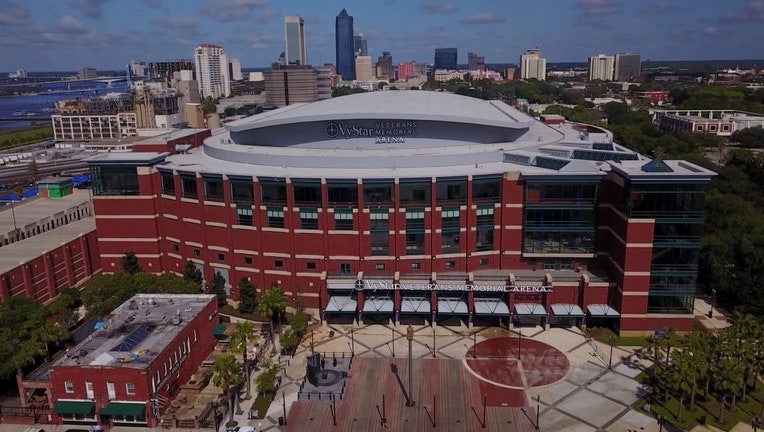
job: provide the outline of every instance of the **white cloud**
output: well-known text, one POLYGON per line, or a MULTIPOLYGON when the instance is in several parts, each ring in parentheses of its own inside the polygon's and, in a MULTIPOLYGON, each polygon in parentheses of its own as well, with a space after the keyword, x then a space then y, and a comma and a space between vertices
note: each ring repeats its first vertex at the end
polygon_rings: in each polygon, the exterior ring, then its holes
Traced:
POLYGON ((203 5, 198 8, 199 12, 209 15, 213 19, 224 22, 242 20, 248 19, 256 9, 264 8, 270 5, 270 0, 211 0, 210 3, 203 5))
POLYGON ((494 15, 490 13, 480 13, 469 16, 459 22, 466 24, 490 24, 506 22, 506 18, 494 15))
POLYGON ((452 4, 441 4, 434 1, 427 1, 423 3, 423 9, 431 12, 444 13, 454 13, 459 11, 459 9, 456 5, 452 4))
POLYGON ((728 20, 735 21, 749 21, 764 22, 764 0, 750 1, 742 10, 728 13, 726 16, 728 20))

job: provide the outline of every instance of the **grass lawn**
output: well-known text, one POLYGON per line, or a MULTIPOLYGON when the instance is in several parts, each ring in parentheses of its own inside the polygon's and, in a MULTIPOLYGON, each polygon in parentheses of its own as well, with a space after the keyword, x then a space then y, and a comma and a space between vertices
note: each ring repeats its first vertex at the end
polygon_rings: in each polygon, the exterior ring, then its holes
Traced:
MULTIPOLYGON (((684 430, 690 430, 696 425, 701 424, 702 417, 705 417, 706 423, 720 429, 728 431, 739 422, 750 424, 752 417, 759 416, 764 398, 764 386, 760 382, 756 392, 749 388, 746 401, 744 402, 737 398, 735 412, 730 411, 732 397, 728 397, 724 415, 724 424, 718 421, 720 410, 720 403, 716 397, 716 393, 712 390, 707 399, 703 395, 703 389, 699 388, 695 398, 695 407, 694 411, 689 411, 689 397, 685 398, 681 421, 677 418, 679 406, 679 401, 675 395, 670 394, 669 399, 664 401, 664 392, 654 393, 636 402, 633 407, 638 411, 645 412, 645 404, 650 404, 650 411, 653 416, 659 415, 668 422, 684 430)), ((649 377, 646 373, 636 377, 640 382, 649 383, 649 377)))
POLYGON ((38 127, 0 134, 0 149, 12 148, 23 145, 51 139, 53 136, 52 126, 48 125, 38 127))
POLYGON ((275 394, 267 394, 259 393, 255 399, 251 407, 251 410, 258 410, 258 418, 260 419, 264 418, 272 401, 273 401, 275 394))
POLYGON ((648 340, 644 337, 625 337, 617 336, 612 330, 604 328, 589 328, 589 334, 596 340, 604 344, 609 345, 611 336, 615 336, 615 346, 645 346, 648 340))

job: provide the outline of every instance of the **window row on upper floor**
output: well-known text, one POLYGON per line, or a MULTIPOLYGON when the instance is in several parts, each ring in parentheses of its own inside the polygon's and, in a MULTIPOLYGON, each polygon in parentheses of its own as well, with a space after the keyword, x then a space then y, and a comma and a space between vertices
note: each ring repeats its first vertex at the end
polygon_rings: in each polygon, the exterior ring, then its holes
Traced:
MULTIPOLYGON (((288 189, 291 188, 292 199, 295 204, 321 205, 324 199, 323 186, 320 180, 299 179, 287 184, 286 179, 273 179, 259 178, 256 184, 248 177, 230 177, 228 181, 230 190, 231 203, 250 204, 255 202, 255 191, 259 188, 259 203, 277 205, 287 203, 288 189)), ((331 204, 339 204, 357 206, 360 199, 365 206, 393 207, 396 201, 396 188, 393 180, 379 180, 364 182, 360 187, 356 181, 338 180, 328 180, 326 184, 326 201, 331 204)), ((403 204, 421 204, 428 205, 432 203, 434 185, 434 197, 437 202, 455 204, 467 204, 468 192, 468 181, 465 177, 438 179, 434 184, 428 179, 400 181, 397 190, 397 201, 403 204)), ((160 172, 162 195, 179 195, 183 198, 196 199, 202 198, 206 201, 225 202, 225 183, 221 175, 202 175, 201 186, 197 180, 195 173, 179 173, 177 182, 172 172, 160 172)), ((472 200, 476 202, 495 202, 501 199, 501 177, 496 177, 472 179, 472 200)))

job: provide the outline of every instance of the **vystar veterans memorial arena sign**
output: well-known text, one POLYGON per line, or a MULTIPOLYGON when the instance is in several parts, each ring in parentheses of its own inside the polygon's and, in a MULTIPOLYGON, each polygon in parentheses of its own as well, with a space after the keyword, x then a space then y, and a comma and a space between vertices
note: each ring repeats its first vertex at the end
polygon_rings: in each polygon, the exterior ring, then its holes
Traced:
POLYGON ((553 290, 552 286, 544 285, 492 285, 470 284, 449 284, 427 283, 396 283, 385 281, 361 280, 360 279, 355 282, 354 286, 357 291, 372 290, 397 290, 420 291, 462 291, 485 292, 518 293, 551 293, 553 290))

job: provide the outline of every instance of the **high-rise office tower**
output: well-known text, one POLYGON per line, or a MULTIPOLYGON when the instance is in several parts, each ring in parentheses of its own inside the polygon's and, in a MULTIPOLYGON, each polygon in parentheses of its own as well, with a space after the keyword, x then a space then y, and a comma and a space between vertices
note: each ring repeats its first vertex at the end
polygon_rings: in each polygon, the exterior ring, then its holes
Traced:
POLYGON ((194 61, 190 59, 180 59, 182 60, 177 60, 158 62, 150 62, 148 66, 150 79, 161 79, 168 81, 172 78, 174 73, 183 70, 194 70, 194 61))
POLYGON ((484 71, 485 65, 485 59, 483 56, 479 56, 475 53, 469 52, 468 55, 468 70, 473 71, 484 71))
POLYGON ((203 98, 212 97, 213 99, 230 95, 230 83, 228 65, 228 60, 225 51, 221 46, 209 44, 201 44, 195 47, 194 56, 196 76, 199 85, 200 93, 203 98))
POLYGON ((641 75, 641 55, 634 53, 621 53, 615 55, 615 64, 614 68, 615 72, 615 80, 620 81, 629 81, 641 75))
POLYGON ((291 65, 307 65, 307 55, 305 42, 304 21, 302 17, 296 16, 287 16, 285 19, 285 39, 286 43, 285 60, 286 64, 291 65))
POLYGON ((336 66, 338 74, 341 75, 343 80, 356 80, 354 46, 353 17, 348 14, 344 8, 336 18, 335 23, 335 30, 336 66))
POLYGON ((435 49, 434 64, 434 69, 444 69, 453 70, 457 69, 457 48, 439 48, 435 49))
POLYGON ((368 56, 368 52, 367 41, 364 37, 364 35, 360 33, 354 33, 354 51, 356 56, 368 56))
POLYGON ((377 66, 377 77, 381 79, 387 79, 394 78, 394 73, 393 66, 392 57, 389 51, 383 51, 383 56, 378 57, 377 66))
POLYGON ((527 50, 520 58, 520 79, 526 80, 527 79, 536 79, 542 81, 546 79, 546 59, 541 57, 540 56, 540 50, 536 48, 536 49, 527 50))
POLYGON ((229 77, 231 81, 238 81, 243 79, 241 68, 240 60, 237 58, 232 58, 229 63, 229 77))
POLYGON ((592 81, 596 80, 607 81, 613 81, 613 76, 614 56, 607 56, 603 54, 599 54, 599 55, 588 58, 589 72, 589 80, 592 81))
POLYGON ((356 78, 357 81, 365 82, 369 82, 374 79, 373 66, 371 57, 367 56, 360 56, 360 55, 355 58, 356 78))
POLYGON ((292 65, 282 66, 277 63, 273 63, 271 69, 263 72, 266 98, 266 104, 273 106, 284 106, 296 103, 308 103, 318 101, 318 92, 317 71, 306 65, 292 65))

